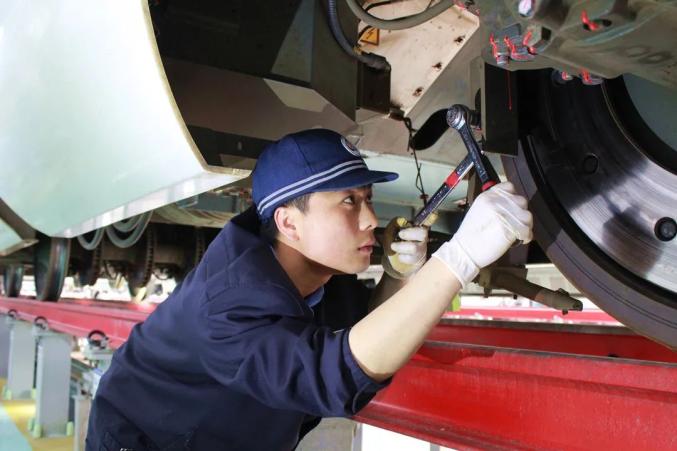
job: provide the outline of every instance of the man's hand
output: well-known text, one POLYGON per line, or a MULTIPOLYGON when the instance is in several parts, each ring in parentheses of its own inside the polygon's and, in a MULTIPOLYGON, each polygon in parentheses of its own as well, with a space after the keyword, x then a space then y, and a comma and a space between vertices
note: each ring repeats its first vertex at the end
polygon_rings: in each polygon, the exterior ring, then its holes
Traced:
POLYGON ((382 264, 386 273, 392 277, 398 279, 406 279, 417 271, 424 264, 426 260, 428 229, 425 227, 412 227, 405 218, 398 217, 391 220, 386 228, 383 241, 384 253, 382 260, 382 264), (394 241, 396 235, 401 241, 394 241))
POLYGON ((527 199, 516 194, 511 183, 505 182, 495 186, 478 196, 467 213, 461 225, 450 241, 440 247, 432 256, 444 262, 464 287, 476 277, 480 269, 492 263, 501 257, 517 239, 527 244, 532 238, 532 215, 527 209, 527 199))

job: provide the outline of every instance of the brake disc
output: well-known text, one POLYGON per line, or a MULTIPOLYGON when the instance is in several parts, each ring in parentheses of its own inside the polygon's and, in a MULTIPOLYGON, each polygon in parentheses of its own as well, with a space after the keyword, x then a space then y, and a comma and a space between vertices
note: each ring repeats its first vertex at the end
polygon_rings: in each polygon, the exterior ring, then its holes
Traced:
POLYGON ((618 108, 619 99, 626 95, 618 89, 623 80, 613 80, 600 87, 585 86, 576 81, 563 85, 553 84, 547 72, 520 74, 520 125, 522 133, 518 158, 504 158, 506 174, 530 200, 530 207, 535 217, 535 235, 540 245, 563 274, 595 303, 625 324, 643 334, 677 348, 677 240, 672 234, 670 224, 677 214, 677 175, 654 154, 658 142, 666 146, 638 116, 618 108))

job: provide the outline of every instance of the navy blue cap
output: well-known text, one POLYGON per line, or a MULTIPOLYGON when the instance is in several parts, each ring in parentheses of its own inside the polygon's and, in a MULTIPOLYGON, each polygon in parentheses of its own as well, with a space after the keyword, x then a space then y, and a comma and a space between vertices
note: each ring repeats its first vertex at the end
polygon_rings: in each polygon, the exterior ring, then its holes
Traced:
POLYGON ((295 198, 312 192, 344 190, 377 183, 395 180, 399 175, 392 172, 375 171, 369 170, 358 150, 344 137, 338 133, 325 129, 312 129, 288 135, 264 149, 257 162, 252 175, 253 190, 253 200, 260 218, 264 221, 271 218, 276 208, 295 198))

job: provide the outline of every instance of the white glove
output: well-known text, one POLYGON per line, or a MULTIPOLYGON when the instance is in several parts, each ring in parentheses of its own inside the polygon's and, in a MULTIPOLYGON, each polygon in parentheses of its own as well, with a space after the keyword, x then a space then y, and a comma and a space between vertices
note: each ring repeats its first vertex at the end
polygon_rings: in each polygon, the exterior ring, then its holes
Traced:
POLYGON ((527 199, 516 194, 513 186, 509 181, 496 185, 476 198, 457 231, 450 240, 442 245, 432 256, 443 261, 464 287, 478 275, 480 269, 499 259, 517 239, 527 244, 532 238, 532 215, 527 209, 527 199))
POLYGON ((399 279, 403 279, 408 277, 415 273, 426 261, 428 229, 425 227, 411 227, 406 219, 402 218, 394 218, 388 225, 384 234, 384 256, 382 263, 385 271, 392 277, 399 279), (395 231, 401 241, 393 242, 395 231))

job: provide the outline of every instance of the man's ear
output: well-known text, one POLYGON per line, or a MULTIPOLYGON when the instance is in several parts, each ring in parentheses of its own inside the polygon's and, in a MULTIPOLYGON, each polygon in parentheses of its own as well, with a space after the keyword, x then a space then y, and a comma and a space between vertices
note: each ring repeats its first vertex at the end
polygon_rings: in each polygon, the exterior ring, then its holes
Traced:
POLYGON ((300 213, 296 208, 287 206, 281 206, 276 209, 273 216, 275 222, 278 230, 281 235, 291 241, 299 241, 299 236, 297 228, 298 213, 300 213))

